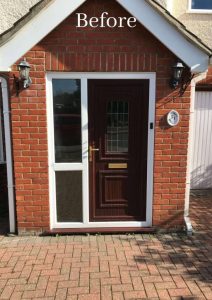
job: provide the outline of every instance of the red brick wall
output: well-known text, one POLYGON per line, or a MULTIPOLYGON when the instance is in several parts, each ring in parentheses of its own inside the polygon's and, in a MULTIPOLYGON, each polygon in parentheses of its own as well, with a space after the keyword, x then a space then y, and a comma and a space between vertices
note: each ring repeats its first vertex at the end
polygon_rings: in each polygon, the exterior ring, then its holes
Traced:
MULTIPOLYGON (((17 98, 12 88, 12 126, 15 172, 18 228, 20 232, 27 230, 45 230, 49 228, 49 203, 48 168, 46 109, 45 71, 88 72, 118 72, 122 71, 131 72, 156 72, 157 76, 156 97, 157 95, 156 112, 155 141, 154 188, 153 224, 157 226, 178 226, 183 224, 183 215, 185 192, 186 162, 188 135, 190 93, 186 92, 182 98, 176 97, 177 93, 172 91, 169 87, 169 83, 171 72, 171 67, 177 58, 140 24, 135 29, 123 28, 86 28, 80 29, 76 27, 76 15, 72 14, 36 46, 24 55, 31 65, 31 76, 33 83, 30 88, 24 91, 17 98), (166 124, 164 117, 171 109, 177 109, 180 114, 180 124, 174 128, 169 128, 166 124)), ((77 11, 87 13, 89 17, 99 15, 104 11, 108 11, 111 16, 129 16, 114 0, 89 0, 77 11)), ((14 66, 14 71, 18 68, 14 66)))

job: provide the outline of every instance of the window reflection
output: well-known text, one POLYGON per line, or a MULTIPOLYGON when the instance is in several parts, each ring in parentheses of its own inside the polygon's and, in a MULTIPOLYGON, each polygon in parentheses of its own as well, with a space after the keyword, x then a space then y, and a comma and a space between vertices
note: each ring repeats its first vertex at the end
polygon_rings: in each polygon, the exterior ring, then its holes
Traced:
POLYGON ((53 93, 54 115, 54 126, 55 148, 55 162, 82 162, 81 121, 81 91, 80 80, 74 79, 53 79, 52 83, 53 85, 53 93))
POLYGON ((212 7, 212 1, 210 0, 192 0, 192 9, 207 9, 205 10, 210 9, 211 11, 212 7))

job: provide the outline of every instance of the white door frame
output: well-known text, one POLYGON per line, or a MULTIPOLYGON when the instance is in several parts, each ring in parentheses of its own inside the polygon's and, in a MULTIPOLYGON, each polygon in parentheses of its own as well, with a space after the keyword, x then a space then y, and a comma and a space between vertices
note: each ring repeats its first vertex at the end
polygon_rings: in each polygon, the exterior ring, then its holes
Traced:
POLYGON ((50 229, 75 228, 87 228, 136 227, 147 227, 152 226, 152 209, 153 187, 153 172, 154 150, 154 129, 150 129, 150 123, 154 124, 155 118, 155 95, 156 75, 154 72, 144 73, 124 73, 80 73, 48 72, 46 76, 47 94, 47 106, 48 138, 49 170, 49 188, 50 210, 50 229), (137 221, 95 222, 89 222, 89 180, 88 157, 88 79, 149 79, 149 93, 148 140, 147 163, 147 188, 146 211, 146 221, 137 221), (81 79, 81 98, 82 150, 82 163, 55 163, 54 134, 53 105, 52 79, 81 79), (55 171, 75 171, 78 170, 82 170, 83 196, 83 222, 57 222, 56 213, 56 194, 55 171))

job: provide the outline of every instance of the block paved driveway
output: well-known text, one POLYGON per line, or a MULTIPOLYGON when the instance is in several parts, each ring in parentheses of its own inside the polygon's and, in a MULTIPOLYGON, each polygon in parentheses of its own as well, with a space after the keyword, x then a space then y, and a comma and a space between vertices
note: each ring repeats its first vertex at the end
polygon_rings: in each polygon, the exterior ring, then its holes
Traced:
POLYGON ((189 237, 182 234, 150 235, 117 235, 42 237, 8 237, 0 236, 0 299, 60 299, 93 299, 182 299, 212 299, 212 244, 211 219, 212 215, 211 206, 212 197, 206 197, 192 196, 192 217, 196 232, 193 236, 189 237))

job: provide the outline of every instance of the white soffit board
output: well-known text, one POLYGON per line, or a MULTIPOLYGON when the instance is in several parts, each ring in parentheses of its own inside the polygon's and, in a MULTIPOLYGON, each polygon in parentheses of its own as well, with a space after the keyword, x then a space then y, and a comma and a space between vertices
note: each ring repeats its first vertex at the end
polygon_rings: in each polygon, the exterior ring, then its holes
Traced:
POLYGON ((34 17, 17 32, 4 44, 0 48, 0 71, 8 71, 13 64, 22 56, 41 40, 56 27, 66 18, 81 5, 87 0, 54 0, 48 5, 43 9, 34 17))
MULTIPOLYGON (((129 13, 137 18, 137 20, 169 49, 186 64, 190 67, 191 71, 195 73, 206 71, 208 67, 208 63, 209 59, 207 54, 189 41, 157 11, 149 4, 144 0, 116 0, 119 4, 125 8, 129 13)), ((22 56, 42 39, 72 13, 87 0, 52 0, 52 2, 26 24, 17 32, 4 44, 0 48, 0 71, 8 71, 13 64, 22 56)))
POLYGON ((149 4, 144 0, 116 0, 119 4, 123 6, 130 14, 137 18, 138 21, 159 40, 173 53, 183 61, 190 68, 193 73, 197 73, 206 71, 208 67, 209 61, 209 56, 203 51, 185 38, 182 33, 181 33, 172 25, 158 12, 149 4))

